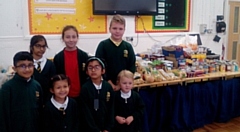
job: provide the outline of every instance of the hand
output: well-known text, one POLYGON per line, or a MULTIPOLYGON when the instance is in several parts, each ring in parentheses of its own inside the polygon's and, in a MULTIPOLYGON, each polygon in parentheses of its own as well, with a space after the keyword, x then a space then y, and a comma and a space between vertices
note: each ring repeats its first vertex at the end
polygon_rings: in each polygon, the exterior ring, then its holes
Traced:
POLYGON ((126 118, 126 124, 129 125, 130 125, 133 120, 134 120, 133 116, 130 116, 126 118))
POLYGON ((119 124, 123 124, 126 123, 126 119, 125 118, 120 116, 116 116, 115 118, 119 124))
POLYGON ((115 85, 114 90, 115 91, 119 91, 120 89, 119 85, 115 85))
POLYGON ((117 91, 121 88, 117 85, 113 84, 111 80, 108 81, 108 82, 112 87, 114 91, 117 91))
POLYGON ((108 130, 104 130, 103 132, 108 132, 108 130))

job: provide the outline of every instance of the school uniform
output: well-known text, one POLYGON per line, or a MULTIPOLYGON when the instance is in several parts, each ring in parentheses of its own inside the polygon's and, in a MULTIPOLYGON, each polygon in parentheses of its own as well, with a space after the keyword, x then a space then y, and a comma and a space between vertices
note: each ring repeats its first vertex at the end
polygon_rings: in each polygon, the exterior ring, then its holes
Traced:
POLYGON ((133 73, 135 73, 136 69, 135 62, 136 60, 134 51, 130 43, 127 42, 123 40, 119 45, 114 44, 110 38, 100 42, 97 48, 96 53, 96 57, 104 59, 104 60, 106 63, 106 80, 110 80, 115 84, 116 84, 117 76, 120 71, 124 70, 128 70, 132 72, 133 73))
POLYGON ((83 86, 80 95, 81 103, 82 103, 81 107, 83 110, 81 114, 82 114, 84 119, 83 123, 85 123, 82 127, 83 130, 86 130, 86 132, 99 132, 105 130, 106 130, 110 131, 113 126, 114 122, 114 103, 114 93, 112 88, 110 84, 107 82, 103 80, 101 85, 99 86, 95 86, 91 80, 88 80, 83 86))
POLYGON ((125 94, 120 90, 120 91, 117 91, 115 97, 115 117, 118 116, 120 116, 126 118, 130 116, 133 116, 133 120, 130 125, 124 124, 119 124, 115 119, 115 124, 114 128, 112 132, 140 132, 141 130, 141 124, 143 116, 144 108, 144 104, 139 94, 135 91, 131 90, 129 93, 125 94))
POLYGON ((43 116, 44 132, 78 132, 79 130, 79 112, 78 107, 76 101, 72 99, 67 97, 66 101, 62 104, 60 104, 57 102, 52 98, 46 104, 43 111, 43 116))
POLYGON ((40 131, 39 125, 40 123, 39 115, 41 114, 43 104, 42 97, 42 90, 40 84, 35 80, 31 78, 28 81, 17 74, 15 74, 13 78, 4 84, 3 85, 1 90, 0 91, 0 132, 36 132, 40 131))
POLYGON ((44 103, 45 103, 51 98, 50 87, 50 80, 52 76, 56 74, 56 69, 52 61, 46 58, 42 58, 38 60, 34 60, 34 63, 35 67, 33 76, 35 80, 37 80, 40 84, 42 88, 43 92, 44 99, 44 103), (40 67, 41 65, 41 70, 40 72, 37 70, 38 66, 37 62, 41 62, 40 67))
MULTIPOLYGON (((74 66, 76 69, 75 73, 72 77, 71 75, 69 76, 72 83, 71 86, 69 93, 69 96, 75 98, 75 99, 78 98, 80 91, 81 87, 86 81, 87 76, 85 70, 85 64, 88 58, 88 57, 87 53, 77 48, 77 58, 77 67, 75 66, 74 66), (77 87, 72 86, 76 84, 77 87), (77 83, 73 84, 73 81, 77 83), (75 79, 78 78, 78 80, 75 79)), ((73 61, 75 62, 76 60, 73 60, 71 61, 71 58, 66 58, 65 59, 66 52, 71 52, 69 51, 64 51, 64 48, 63 50, 59 52, 59 53, 55 55, 54 59, 54 63, 56 68, 57 73, 59 74, 63 74, 67 75, 66 70, 73 70, 71 69, 73 68, 68 65, 70 69, 65 69, 68 62, 65 61, 68 59, 69 62, 73 62, 73 61)))

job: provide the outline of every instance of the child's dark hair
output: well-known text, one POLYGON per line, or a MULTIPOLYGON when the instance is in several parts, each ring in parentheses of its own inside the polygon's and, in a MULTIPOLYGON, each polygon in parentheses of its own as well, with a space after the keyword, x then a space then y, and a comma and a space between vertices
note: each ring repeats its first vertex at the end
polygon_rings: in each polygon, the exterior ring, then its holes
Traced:
POLYGON ((13 60, 14 67, 15 66, 17 66, 17 63, 20 61, 29 60, 27 61, 32 61, 33 63, 33 56, 27 51, 21 51, 19 52, 18 52, 14 55, 13 60))
POLYGON ((89 64, 89 63, 95 60, 98 61, 102 68, 103 69, 105 69, 105 65, 103 61, 104 60, 99 59, 101 58, 94 57, 90 57, 87 61, 86 63, 85 70, 86 72, 89 64))
POLYGON ((29 46, 31 55, 33 52, 32 50, 34 45, 38 43, 40 41, 44 41, 46 45, 47 49, 48 47, 48 45, 46 40, 44 36, 40 35, 35 35, 31 38, 30 43, 30 48, 29 46))
POLYGON ((56 74, 58 75, 54 75, 50 80, 50 88, 53 88, 56 81, 65 80, 69 83, 67 84, 70 85, 70 81, 69 77, 63 74, 56 74))
POLYGON ((77 28, 75 26, 71 25, 68 25, 64 27, 62 31, 62 39, 64 39, 65 32, 70 29, 74 30, 76 32, 77 36, 78 37, 79 37, 77 28))

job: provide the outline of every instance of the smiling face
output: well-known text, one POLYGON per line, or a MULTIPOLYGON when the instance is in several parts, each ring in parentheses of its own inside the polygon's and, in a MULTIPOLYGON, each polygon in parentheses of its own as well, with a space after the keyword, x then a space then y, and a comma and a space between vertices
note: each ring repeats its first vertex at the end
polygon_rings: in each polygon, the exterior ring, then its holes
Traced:
POLYGON ((118 42, 121 41, 125 30, 125 25, 119 22, 112 22, 110 27, 109 28, 110 34, 111 32, 111 37, 114 41, 118 42))
POLYGON ((75 30, 70 28, 71 29, 69 29, 65 31, 64 30, 63 37, 62 38, 65 43, 66 47, 65 49, 68 50, 75 50, 76 48, 76 47, 78 40, 78 34, 75 30))
POLYGON ((13 67, 13 70, 20 76, 27 80, 27 79, 31 78, 32 75, 34 71, 34 68, 33 61, 26 60, 22 60, 20 61, 19 61, 15 64, 17 65, 13 67))
POLYGON ((59 80, 55 82, 54 83, 53 88, 50 89, 50 92, 54 94, 54 98, 57 102, 62 103, 64 102, 69 92, 69 87, 70 87, 68 83, 67 79, 63 80, 59 80))
POLYGON ((121 90, 123 93, 127 93, 132 89, 133 85, 133 78, 124 77, 120 77, 122 78, 119 80, 119 85, 121 89, 121 90))

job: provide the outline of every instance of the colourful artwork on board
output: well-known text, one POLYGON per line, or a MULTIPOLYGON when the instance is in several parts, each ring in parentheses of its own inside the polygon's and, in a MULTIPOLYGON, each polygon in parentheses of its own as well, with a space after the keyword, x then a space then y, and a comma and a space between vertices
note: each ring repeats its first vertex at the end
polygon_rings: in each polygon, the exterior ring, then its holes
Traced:
POLYGON ((61 34, 62 28, 66 25, 74 25, 78 30, 80 34, 98 34, 107 33, 107 17, 102 15, 93 15, 92 12, 92 1, 90 0, 28 0, 29 22, 29 30, 30 34, 61 34))

